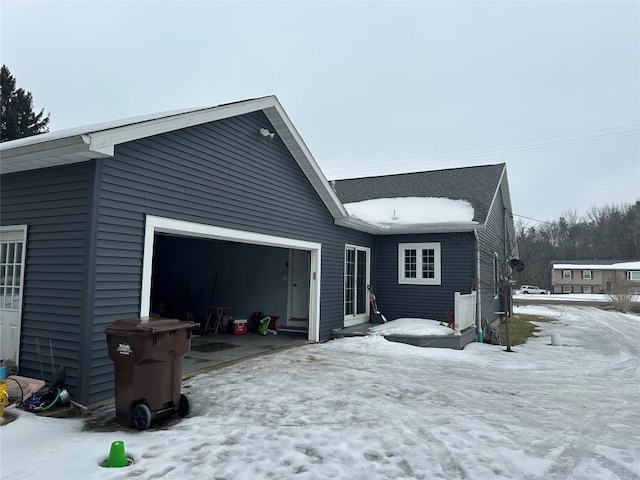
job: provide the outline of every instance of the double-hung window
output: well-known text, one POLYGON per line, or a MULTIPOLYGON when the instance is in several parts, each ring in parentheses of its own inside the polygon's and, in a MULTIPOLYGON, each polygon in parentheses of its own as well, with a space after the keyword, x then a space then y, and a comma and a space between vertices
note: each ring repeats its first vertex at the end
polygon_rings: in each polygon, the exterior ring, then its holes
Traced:
POLYGON ((582 273, 582 278, 585 279, 592 279, 592 271, 590 270, 583 270, 582 273))
POLYGON ((572 279, 572 270, 563 270, 562 273, 562 278, 565 279, 572 279))
POLYGON ((399 243, 398 268, 398 284, 441 285, 441 250, 440 243, 435 242, 431 243, 399 243))

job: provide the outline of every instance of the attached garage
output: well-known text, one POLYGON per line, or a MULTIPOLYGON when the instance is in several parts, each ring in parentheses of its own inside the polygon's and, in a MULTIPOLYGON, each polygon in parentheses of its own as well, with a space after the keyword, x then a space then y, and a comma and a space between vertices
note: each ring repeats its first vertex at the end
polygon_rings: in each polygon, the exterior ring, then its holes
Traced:
POLYGON ((160 114, 35 136, 1 144, 2 162, 1 217, 3 231, 26 231, 20 284, 21 304, 11 312, 0 308, 0 324, 17 324, 14 345, 3 346, 0 357, 15 360, 22 375, 40 377, 38 345, 50 345, 57 363, 66 367, 68 390, 75 401, 90 405, 113 397, 113 364, 108 356, 104 328, 117 319, 151 315, 161 304, 179 318, 200 319, 206 306, 230 305, 233 317, 242 318, 256 312, 279 316, 278 329, 306 330, 307 341, 329 340, 332 330, 345 326, 345 245, 374 249, 373 235, 338 224, 348 215, 275 96, 213 107, 160 114))
POLYGON ((141 306, 141 316, 147 316, 160 303, 170 316, 186 318, 191 311, 197 319, 202 319, 205 308, 217 305, 232 305, 234 318, 248 318, 251 313, 260 311, 280 318, 278 325, 279 330, 298 330, 305 325, 309 341, 319 341, 320 271, 321 244, 282 237, 147 216, 141 306))

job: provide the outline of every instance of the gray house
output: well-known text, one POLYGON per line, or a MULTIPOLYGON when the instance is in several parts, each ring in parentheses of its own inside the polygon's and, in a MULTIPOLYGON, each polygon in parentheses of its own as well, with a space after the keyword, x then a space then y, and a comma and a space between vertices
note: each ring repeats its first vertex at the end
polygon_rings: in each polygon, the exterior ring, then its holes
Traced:
MULTIPOLYGON (((375 235, 373 267, 378 305, 388 318, 415 317, 446 320, 446 312, 454 309, 454 292, 477 292, 477 318, 485 318, 491 323, 502 308, 497 289, 500 275, 504 275, 507 261, 518 256, 513 239, 514 231, 506 169, 504 164, 490 165, 334 181, 335 189, 341 202, 347 206, 378 199, 396 198, 445 199, 450 203, 434 203, 433 209, 440 209, 438 221, 424 224, 388 222, 382 225, 371 226, 366 230, 375 235), (426 263, 433 264, 433 272, 421 279, 406 278, 407 262, 418 264, 418 269, 426 263), (456 218, 456 202, 464 202, 470 207, 464 219, 456 218), (420 252, 426 259, 422 262, 420 252)), ((472 339, 476 333, 472 330, 466 332, 472 339)), ((462 346, 472 340, 461 338, 462 346)), ((392 215, 399 216, 394 209, 392 215)))
MULTIPOLYGON (((44 345, 67 370, 67 387, 75 401, 89 405, 113 396, 113 365, 108 356, 104 328, 116 319, 160 313, 181 318, 200 316, 208 305, 230 305, 236 318, 245 318, 257 310, 279 317, 278 329, 302 332, 311 341, 327 340, 334 330, 369 321, 368 284, 375 284, 386 315, 396 318, 401 316, 445 318, 455 291, 479 290, 478 313, 491 319, 499 307, 489 286, 494 278, 494 254, 503 259, 505 236, 511 235, 509 195, 504 165, 416 174, 413 194, 467 199, 474 211, 472 220, 460 226, 449 223, 406 226, 395 230, 353 217, 343 205, 364 197, 369 179, 342 181, 330 185, 276 98, 266 97, 214 107, 174 112, 55 132, 1 144, 1 252, 0 357, 17 361, 22 375, 39 377, 40 347, 44 345), (427 244, 431 258, 418 261, 438 269, 441 284, 399 284, 399 244, 427 244), (442 180, 428 180, 432 174, 445 176, 459 191, 438 187, 442 180)), ((378 180, 391 186, 394 178, 414 178, 409 176, 382 177, 378 180)), ((390 188, 385 195, 399 196, 390 188)))

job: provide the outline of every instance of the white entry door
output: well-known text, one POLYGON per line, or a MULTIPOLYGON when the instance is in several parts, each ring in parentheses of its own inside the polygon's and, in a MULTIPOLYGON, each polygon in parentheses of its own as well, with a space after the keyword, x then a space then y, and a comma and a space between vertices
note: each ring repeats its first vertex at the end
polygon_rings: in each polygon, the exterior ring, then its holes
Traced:
POLYGON ((310 266, 310 256, 309 252, 301 250, 294 250, 292 258, 292 318, 295 319, 305 320, 309 318, 309 298, 310 266))
POLYGON ((15 227, 0 227, 0 359, 9 360, 18 363, 19 353, 21 320, 26 238, 26 226, 17 226, 15 227))

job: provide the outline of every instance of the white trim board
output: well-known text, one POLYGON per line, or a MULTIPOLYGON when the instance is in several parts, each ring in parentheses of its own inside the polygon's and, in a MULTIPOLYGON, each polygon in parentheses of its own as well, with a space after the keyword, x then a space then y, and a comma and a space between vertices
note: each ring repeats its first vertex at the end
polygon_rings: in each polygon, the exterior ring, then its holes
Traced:
POLYGON ((18 367, 19 365, 21 340, 22 315, 23 311, 25 285, 24 280, 26 268, 27 242, 27 237, 28 225, 24 224, 20 224, 18 225, 14 225, 0 226, 0 239, 12 241, 18 240, 22 242, 21 263, 22 267, 20 275, 20 284, 21 288, 20 301, 16 315, 17 315, 17 324, 16 353, 14 361, 18 367))
POLYGON ((149 316, 154 243, 156 233, 168 233, 181 236, 214 239, 257 245, 304 250, 309 251, 311 255, 310 282, 309 317, 308 339, 315 342, 319 342, 320 302, 320 286, 321 244, 288 238, 220 227, 148 215, 146 219, 144 245, 143 267, 140 316, 144 317, 149 316))

